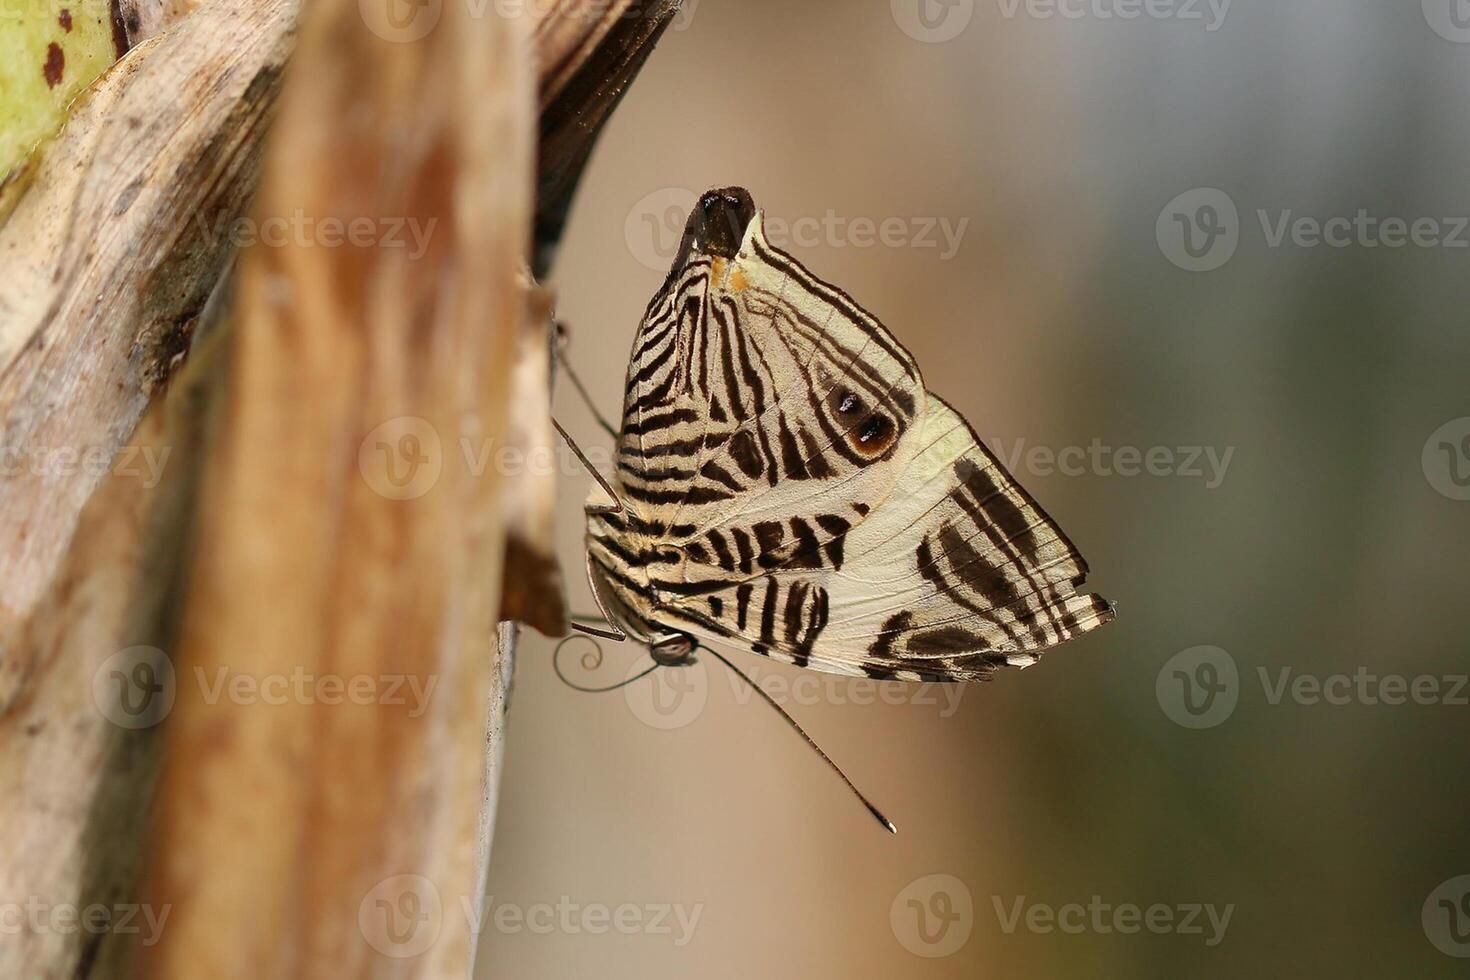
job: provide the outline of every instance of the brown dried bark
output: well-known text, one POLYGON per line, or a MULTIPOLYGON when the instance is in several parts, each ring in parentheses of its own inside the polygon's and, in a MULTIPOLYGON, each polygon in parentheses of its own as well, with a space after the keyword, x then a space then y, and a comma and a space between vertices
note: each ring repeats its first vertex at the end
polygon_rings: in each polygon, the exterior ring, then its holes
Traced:
MULTIPOLYGON (((502 541, 513 527, 539 539, 545 515, 505 514, 511 481, 462 472, 455 446, 467 418, 488 438, 511 437, 508 376, 530 322, 517 272, 535 221, 537 254, 548 258, 596 133, 677 5, 559 3, 532 23, 463 20, 463 6, 445 2, 440 27, 415 44, 388 44, 363 30, 353 1, 320 0, 295 63, 254 214, 310 213, 439 219, 427 252, 412 263, 387 249, 253 248, 244 254, 232 304, 218 287, 234 250, 218 235, 250 200, 294 29, 292 4, 215 0, 137 48, 79 105, 0 237, 0 419, 6 447, 94 447, 111 468, 0 477, 0 849, 0 893, 71 907, 136 901, 141 838, 153 840, 148 901, 170 907, 160 943, 144 951, 147 976, 463 976, 475 940, 460 899, 477 907, 491 833, 512 630, 492 639, 502 541), (206 696, 195 668, 261 678, 301 669, 318 676, 395 675, 439 678, 423 714, 395 704, 243 704, 206 696), (423 497, 396 501, 375 491, 358 455, 373 424, 410 414, 443 436, 445 471, 423 497), (421 955, 398 958, 359 916, 382 881, 406 872, 432 882, 442 901, 435 942, 421 955), (117 698, 138 666, 172 670, 176 703, 162 726, 117 713, 117 698), (124 444, 169 454, 156 485, 122 464, 124 444), (168 760, 151 824, 148 807, 166 738, 168 760), (539 100, 541 151, 530 142, 539 100)), ((30 928, 0 939, 0 976, 127 976, 139 936, 30 928)), ((523 424, 515 438, 542 439, 545 429, 523 424)))

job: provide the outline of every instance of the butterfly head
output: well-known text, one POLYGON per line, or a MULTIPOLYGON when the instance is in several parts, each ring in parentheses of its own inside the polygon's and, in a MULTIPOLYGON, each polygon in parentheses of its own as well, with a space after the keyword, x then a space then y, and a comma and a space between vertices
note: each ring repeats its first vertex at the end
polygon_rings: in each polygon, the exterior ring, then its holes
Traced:
POLYGON ((752 197, 744 188, 732 186, 708 191, 702 195, 688 217, 680 248, 673 267, 677 272, 697 253, 713 258, 732 260, 739 254, 748 228, 757 215, 752 197))

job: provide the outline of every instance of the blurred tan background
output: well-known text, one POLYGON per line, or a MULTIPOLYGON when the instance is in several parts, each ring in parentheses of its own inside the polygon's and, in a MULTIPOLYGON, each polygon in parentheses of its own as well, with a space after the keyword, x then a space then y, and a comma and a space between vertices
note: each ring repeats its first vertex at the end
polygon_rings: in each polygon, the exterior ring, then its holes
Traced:
MULTIPOLYGON (((1470 4, 1373 0, 1064 1, 1064 9, 1026 0, 692 1, 614 117, 581 189, 554 281, 580 369, 605 413, 616 418, 631 335, 675 248, 684 209, 706 187, 739 182, 790 233, 784 244, 818 274, 846 288, 916 353, 930 388, 956 403, 1090 559, 1093 587, 1119 604, 1118 622, 990 685, 949 690, 826 679, 736 653, 900 827, 886 836, 780 720, 714 663, 608 695, 577 694, 554 677, 550 643, 528 636, 518 665, 480 976, 504 978, 1465 976, 1470 945, 1470 782, 1466 628, 1470 494, 1470 235, 1454 217, 1470 215, 1470 4), (1315 243, 1310 223, 1340 216, 1331 244, 1315 243)), ((563 480, 560 537, 575 609, 592 609, 580 576, 582 477, 563 480)), ((565 384, 557 415, 605 461, 607 442, 565 384)), ((606 665, 585 681, 615 682, 647 658, 637 647, 608 644, 606 665)))

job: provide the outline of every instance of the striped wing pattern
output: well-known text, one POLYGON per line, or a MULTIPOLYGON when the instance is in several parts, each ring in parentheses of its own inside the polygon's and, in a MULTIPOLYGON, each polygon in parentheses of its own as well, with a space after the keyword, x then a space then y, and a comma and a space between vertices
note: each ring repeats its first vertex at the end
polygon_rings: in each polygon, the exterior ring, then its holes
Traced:
POLYGON ((765 238, 762 219, 739 188, 702 197, 670 277, 651 303, 633 344, 614 479, 624 512, 589 516, 588 551, 594 583, 613 617, 632 634, 649 641, 679 630, 709 640, 730 641, 788 663, 852 675, 905 679, 978 680, 1002 666, 1032 664, 1040 651, 1111 620, 1111 606, 1097 596, 1078 593, 1087 565, 1057 526, 1002 468, 953 409, 926 391, 914 360, 881 325, 841 291, 819 280, 765 238))

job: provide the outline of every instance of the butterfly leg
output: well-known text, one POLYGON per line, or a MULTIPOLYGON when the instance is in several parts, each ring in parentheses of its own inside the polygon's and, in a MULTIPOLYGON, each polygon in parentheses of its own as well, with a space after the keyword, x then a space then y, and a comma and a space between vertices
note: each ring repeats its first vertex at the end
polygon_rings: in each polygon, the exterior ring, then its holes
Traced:
POLYGON ((574 440, 573 440, 553 416, 552 424, 567 446, 572 451, 584 468, 594 479, 613 502, 611 505, 588 505, 584 509, 588 515, 623 512, 624 507, 615 490, 591 463, 574 440))
POLYGON ((616 623, 608 612, 593 573, 590 554, 584 553, 584 562, 588 583, 595 603, 604 621, 610 629, 605 629, 575 622, 567 624, 574 630, 594 636, 623 642, 629 637, 616 623))
POLYGON ((594 403, 587 389, 573 368, 567 349, 569 345, 569 334, 564 325, 553 316, 556 344, 554 349, 558 366, 565 372, 582 399, 586 407, 603 430, 616 440, 618 432, 602 415, 594 403))
MULTIPOLYGON (((589 461, 576 443, 553 416, 551 420, 555 429, 586 470, 598 483, 612 501, 612 505, 589 505, 584 509, 587 514, 620 513, 624 508, 614 489, 589 461)), ((627 634, 620 629, 608 613, 593 574, 590 554, 584 553, 584 563, 588 581, 594 600, 603 618, 611 629, 607 630, 573 622, 568 624, 572 629, 591 635, 619 641, 627 640, 627 634)))

